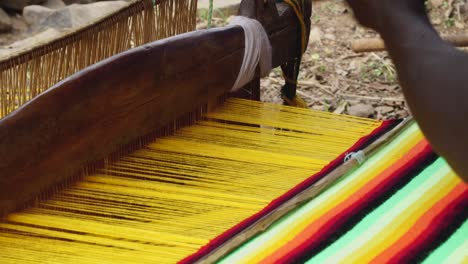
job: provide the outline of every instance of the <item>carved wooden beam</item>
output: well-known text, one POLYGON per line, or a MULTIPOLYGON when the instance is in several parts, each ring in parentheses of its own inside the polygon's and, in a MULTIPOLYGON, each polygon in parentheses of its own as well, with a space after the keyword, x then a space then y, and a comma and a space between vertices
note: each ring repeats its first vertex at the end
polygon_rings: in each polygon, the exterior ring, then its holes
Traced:
MULTIPOLYGON (((241 27, 229 27, 193 32, 145 45, 114 56, 81 71, 62 81, 0 121, 0 216, 3 216, 32 199, 55 184, 62 182, 73 175, 83 166, 91 162, 102 159, 119 148, 162 127, 203 103, 208 102, 230 90, 236 79, 244 55, 244 36, 241 27)), ((264 7, 262 21, 269 35, 273 49, 273 62, 275 67, 295 56, 299 39, 297 35, 298 23, 294 13, 284 4, 273 5, 270 0, 264 7)))

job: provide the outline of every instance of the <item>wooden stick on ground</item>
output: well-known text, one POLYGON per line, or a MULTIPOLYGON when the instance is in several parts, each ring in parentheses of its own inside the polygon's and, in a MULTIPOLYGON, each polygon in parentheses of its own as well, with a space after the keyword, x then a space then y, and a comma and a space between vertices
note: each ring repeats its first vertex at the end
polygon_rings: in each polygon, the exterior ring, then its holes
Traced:
MULTIPOLYGON (((198 261, 197 263, 215 263, 244 243, 248 241, 256 235, 265 231, 278 220, 293 210, 299 207, 308 201, 319 195, 323 191, 358 165, 356 161, 353 159, 346 162, 334 170, 316 183, 311 186, 283 204, 279 207, 262 218, 226 242, 198 261)), ((401 131, 412 123, 413 118, 408 118, 390 131, 385 134, 363 150, 366 156, 371 156, 383 146, 399 135, 401 131)))
MULTIPOLYGON (((366 39, 360 39, 352 41, 351 47, 354 51, 358 53, 363 52, 368 52, 381 51, 385 50, 385 46, 384 41, 380 38, 368 38, 366 39)), ((468 34, 458 34, 456 35, 442 35, 443 39, 457 47, 464 47, 468 46, 468 34)))

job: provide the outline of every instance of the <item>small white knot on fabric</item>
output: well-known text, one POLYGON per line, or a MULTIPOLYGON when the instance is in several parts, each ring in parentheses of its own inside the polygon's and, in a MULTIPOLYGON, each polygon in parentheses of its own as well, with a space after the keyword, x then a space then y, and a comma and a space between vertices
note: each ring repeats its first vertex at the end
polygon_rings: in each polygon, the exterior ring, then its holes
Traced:
POLYGON ((366 161, 366 157, 364 152, 361 150, 357 152, 352 152, 347 154, 345 157, 344 162, 346 162, 353 159, 357 161, 359 165, 361 165, 366 161))
POLYGON ((236 91, 250 82, 254 77, 257 66, 258 64, 260 67, 260 73, 261 77, 267 76, 270 72, 272 68, 272 48, 267 33, 259 21, 241 16, 236 16, 231 20, 230 25, 236 26, 240 26, 243 28, 245 37, 245 48, 243 61, 237 79, 232 88, 231 91, 236 91))

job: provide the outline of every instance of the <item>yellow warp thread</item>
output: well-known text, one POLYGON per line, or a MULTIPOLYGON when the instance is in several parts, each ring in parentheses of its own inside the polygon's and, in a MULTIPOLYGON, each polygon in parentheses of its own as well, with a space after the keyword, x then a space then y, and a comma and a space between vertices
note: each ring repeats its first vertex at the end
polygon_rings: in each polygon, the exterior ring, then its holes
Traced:
POLYGON ((271 201, 319 170, 359 139, 381 124, 375 121, 296 108, 235 99, 230 99, 221 107, 194 125, 180 130, 173 135, 159 139, 111 164, 92 175, 85 175, 81 181, 26 210, 9 215, 5 222, 0 223, 0 263, 173 263, 190 254, 224 231, 260 210, 271 201))
POLYGON ((291 100, 286 96, 282 96, 282 98, 288 106, 290 106, 302 108, 308 108, 308 104, 305 101, 305 100, 300 97, 296 94, 292 100, 291 100))

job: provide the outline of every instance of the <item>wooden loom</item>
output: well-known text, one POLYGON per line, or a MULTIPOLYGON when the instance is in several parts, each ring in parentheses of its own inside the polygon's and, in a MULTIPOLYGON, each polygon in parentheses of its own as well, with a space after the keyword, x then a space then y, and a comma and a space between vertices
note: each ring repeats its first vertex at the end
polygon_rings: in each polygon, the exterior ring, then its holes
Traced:
MULTIPOLYGON (((0 122, 0 214, 5 219, 0 225, 3 238, 0 243, 5 261, 22 263, 42 261, 59 262, 173 262, 191 254, 218 234, 264 207, 270 201, 317 171, 348 148, 357 140, 379 127, 380 123, 363 119, 336 116, 303 110, 232 99, 213 112, 212 106, 231 89, 241 64, 244 52, 243 31, 237 26, 195 32, 154 42, 129 50, 85 68, 103 58, 130 48, 133 43, 141 44, 157 39, 157 30, 144 28, 155 20, 151 1, 135 1, 126 9, 98 23, 99 30, 92 26, 65 37, 49 46, 21 54, 2 64, 2 83, 13 84, 16 77, 23 92, 13 89, 3 93, 2 108, 6 116, 0 122), (47 87, 65 78, 32 100, 40 91, 32 81, 46 64, 51 74, 58 78, 40 82, 47 87), (75 66, 67 67, 62 57, 66 54, 72 56, 85 50, 94 55, 84 60, 74 59, 75 66), (106 33, 126 31, 126 38, 118 37, 111 52, 106 44, 106 33), (101 56, 93 52, 96 40, 103 51, 101 56), (24 77, 28 72, 33 73, 31 79, 24 77), (11 112, 16 106, 24 103, 18 110, 11 112)), ((273 47, 273 66, 289 64, 297 57, 300 43, 296 13, 287 5, 260 1, 242 1, 240 14, 257 19, 264 25, 273 47)), ((193 16, 194 1, 159 1, 155 9, 164 10, 164 5, 172 11, 157 11, 164 18, 183 10, 193 16)), ((259 82, 258 78, 243 90, 258 98, 259 82)), ((310 18, 310 1, 305 1, 304 16, 310 18)), ((166 30, 175 34, 178 30, 166 30)))
MULTIPOLYGON (((2 216, 15 208, 20 204, 30 200, 53 183, 59 183, 71 176, 85 164, 101 160, 119 148, 164 127, 178 119, 187 113, 200 111, 206 103, 214 100, 229 91, 236 77, 243 55, 243 33, 241 28, 235 27, 200 31, 151 43, 122 53, 84 69, 60 82, 16 111, 5 117, 0 124, 1 151, 0 156, 4 157, 0 166, 3 175, 2 179, 0 211, 2 216), (24 158, 25 153, 36 153, 25 165, 24 158), (186 58, 191 58, 185 63, 178 63, 186 58), (94 148, 98 144, 102 145, 98 148, 94 148)), ((297 35, 298 27, 295 16, 291 9, 285 7, 278 17, 278 11, 268 9, 269 13, 264 22, 273 47, 273 65, 277 66, 297 56, 298 39, 297 35)), ((259 16, 258 10, 251 1, 244 1, 241 14, 247 16, 259 16)))

